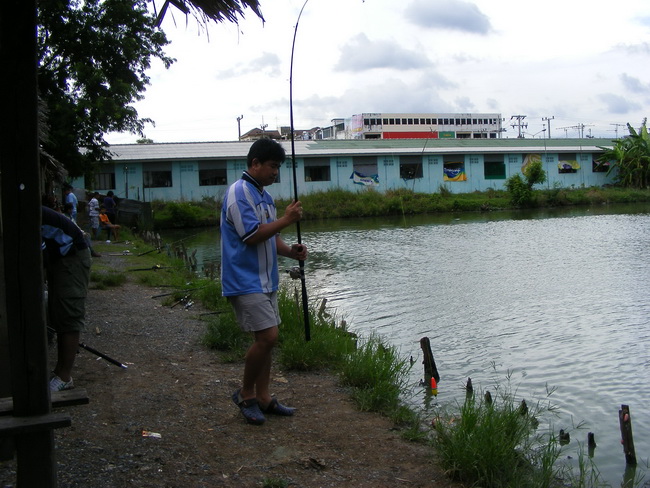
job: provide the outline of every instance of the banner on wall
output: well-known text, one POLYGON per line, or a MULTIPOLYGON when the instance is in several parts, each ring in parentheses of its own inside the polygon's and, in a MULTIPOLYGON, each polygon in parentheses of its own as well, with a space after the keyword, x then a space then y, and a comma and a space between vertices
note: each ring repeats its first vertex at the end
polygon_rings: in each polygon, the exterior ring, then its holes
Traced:
POLYGON ((580 164, 575 160, 559 160, 558 163, 558 168, 560 173, 566 172, 567 173, 573 173, 577 172, 580 168, 580 164))
POLYGON ((456 182, 461 181, 467 181, 467 176, 464 168, 464 164, 460 162, 456 163, 445 163, 443 169, 443 181, 452 181, 456 182))
POLYGON ((377 174, 371 175, 365 175, 354 170, 350 177, 353 181, 354 185, 355 184, 367 186, 379 186, 379 178, 377 174))
POLYGON ((524 157, 521 169, 522 173, 524 173, 527 167, 532 163, 542 162, 541 154, 528 154, 524 157))

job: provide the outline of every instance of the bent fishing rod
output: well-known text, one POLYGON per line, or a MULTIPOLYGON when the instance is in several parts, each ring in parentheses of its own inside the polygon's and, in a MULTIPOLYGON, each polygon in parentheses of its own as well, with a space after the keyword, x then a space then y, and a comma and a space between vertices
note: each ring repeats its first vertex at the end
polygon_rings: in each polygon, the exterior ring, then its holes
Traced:
MULTIPOLYGON (((297 19, 295 27, 291 52, 289 86, 290 120, 291 142, 291 154, 293 181, 294 199, 298 202, 298 196, 296 170, 295 141, 293 109, 293 69, 295 45, 299 22, 305 7, 309 0, 305 0, 297 19)), ((304 260, 299 260, 300 277, 302 292, 302 303, 304 320, 305 336, 305 341, 310 341, 311 337, 310 330, 310 324, 308 304, 308 299, 306 285, 304 267, 304 260)), ((300 221, 296 221, 296 226, 297 240, 298 244, 302 245, 300 226, 300 221)))

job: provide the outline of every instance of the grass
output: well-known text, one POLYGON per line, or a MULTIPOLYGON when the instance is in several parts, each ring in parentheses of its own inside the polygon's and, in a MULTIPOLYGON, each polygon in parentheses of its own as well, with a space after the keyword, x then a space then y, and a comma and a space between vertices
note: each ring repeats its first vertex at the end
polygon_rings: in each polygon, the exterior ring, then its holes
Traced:
POLYGON ((495 400, 489 401, 483 396, 468 395, 464 403, 455 411, 440 414, 435 418, 433 444, 443 467, 453 479, 469 486, 481 486, 485 488, 542 488, 554 486, 560 474, 556 464, 561 452, 560 442, 551 434, 537 434, 538 418, 543 412, 539 404, 533 410, 525 409, 515 402, 514 397, 509 391, 498 395, 495 400))
MULTIPOLYGON (((442 184, 437 193, 420 193, 407 189, 390 189, 383 193, 370 188, 358 192, 340 189, 332 189, 299 196, 305 210, 304 219, 309 220, 322 220, 336 218, 366 217, 464 212, 481 212, 519 208, 512 203, 511 196, 502 183, 495 183, 495 187, 469 193, 452 193, 442 184)), ((557 187, 550 188, 536 187, 526 208, 540 208, 650 202, 650 189, 643 190, 614 187, 557 187)), ((205 199, 200 202, 153 202, 155 228, 214 226, 218 224, 220 202, 213 199, 205 199)), ((278 199, 276 204, 281 213, 290 201, 278 199)))

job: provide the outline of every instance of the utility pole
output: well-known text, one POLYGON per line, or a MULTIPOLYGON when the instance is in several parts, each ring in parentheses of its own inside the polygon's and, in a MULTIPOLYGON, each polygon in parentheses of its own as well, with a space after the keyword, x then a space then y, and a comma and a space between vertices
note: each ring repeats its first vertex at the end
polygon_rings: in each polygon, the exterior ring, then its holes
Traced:
POLYGON ((241 127, 240 123, 244 116, 242 115, 238 117, 237 116, 238 130, 238 141, 241 141, 241 127))
POLYGON ((528 124, 523 122, 523 121, 526 117, 526 115, 513 115, 510 120, 516 119, 517 121, 516 122, 511 124, 513 128, 517 127, 518 129, 518 138, 523 138, 522 131, 523 128, 527 128, 528 124))
POLYGON ((268 126, 268 124, 261 123, 260 127, 262 130, 262 138, 266 137, 265 136, 265 130, 268 126))
POLYGON ((614 124, 609 124, 615 126, 615 138, 618 139, 618 128, 619 126, 623 127, 627 125, 626 124, 612 123, 614 124))
POLYGON ((552 117, 543 117, 542 119, 543 123, 545 121, 547 122, 548 134, 547 132, 549 140, 551 137, 551 125, 550 121, 553 120, 554 120, 554 116, 550 116, 552 117))

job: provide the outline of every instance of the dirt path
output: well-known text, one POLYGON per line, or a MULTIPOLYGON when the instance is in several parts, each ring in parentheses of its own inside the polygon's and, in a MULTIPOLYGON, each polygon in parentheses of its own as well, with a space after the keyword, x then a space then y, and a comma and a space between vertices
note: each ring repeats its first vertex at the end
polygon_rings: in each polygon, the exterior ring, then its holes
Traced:
MULTIPOLYGON (((272 417, 262 427, 247 425, 230 399, 231 392, 238 386, 243 364, 223 364, 216 353, 207 349, 199 342, 206 325, 199 320, 200 308, 166 307, 151 297, 169 290, 145 288, 131 282, 121 287, 107 290, 91 290, 88 302, 88 331, 82 338, 84 343, 111 356, 128 365, 128 369, 118 368, 82 349, 78 357, 74 375, 75 385, 88 391, 91 404, 66 409, 72 417, 72 426, 55 432, 60 487, 261 487, 264 481, 284 480, 289 487, 452 487, 435 464, 431 447, 402 440, 389 420, 378 415, 358 412, 345 392, 331 375, 287 373, 276 370, 271 387, 279 399, 299 409, 293 418, 272 417), (152 437, 143 436, 143 431, 155 433, 152 437)), ((12 462, 0 464, 0 486, 13 485, 12 462)), ((104 255, 101 260, 114 260, 117 267, 124 258, 104 255)))

